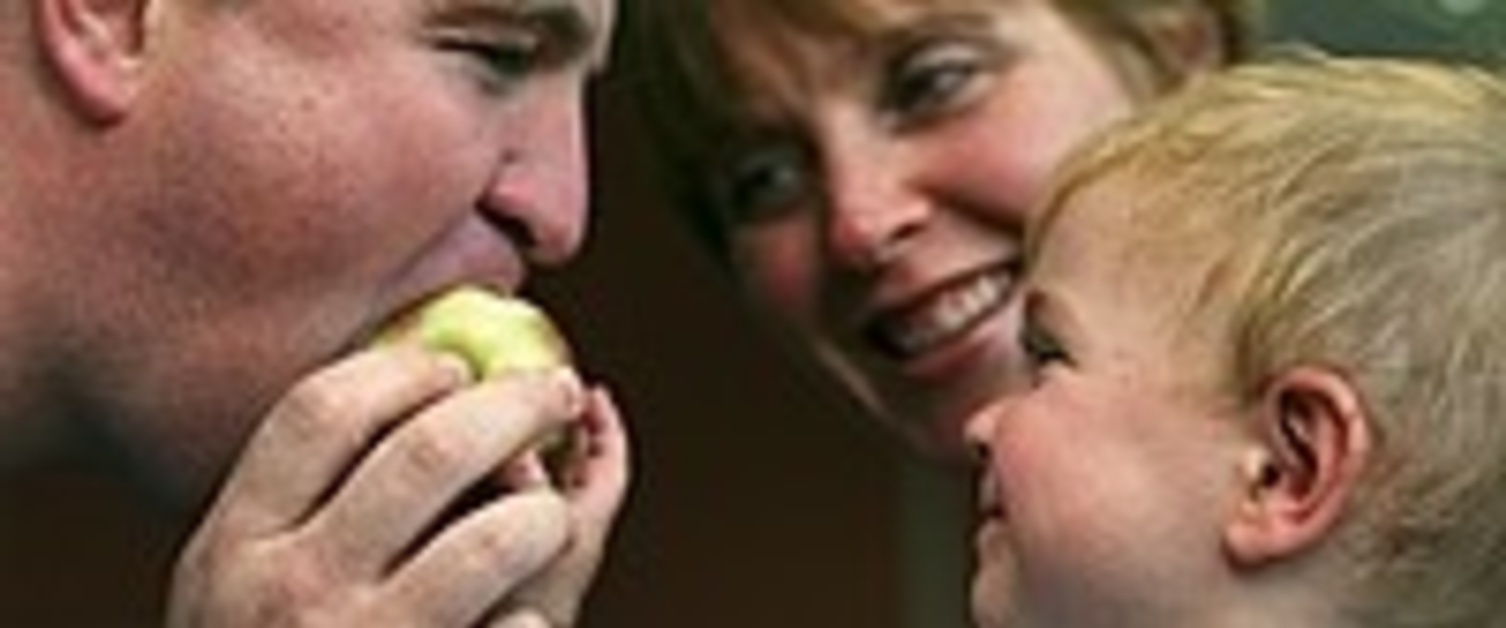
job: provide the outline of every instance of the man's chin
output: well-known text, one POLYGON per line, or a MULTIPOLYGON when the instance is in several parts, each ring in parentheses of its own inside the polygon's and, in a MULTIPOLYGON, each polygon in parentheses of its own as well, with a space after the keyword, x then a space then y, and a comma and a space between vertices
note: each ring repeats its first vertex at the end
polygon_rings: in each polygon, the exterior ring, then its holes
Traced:
POLYGON ((180 437, 169 444, 133 442, 125 438, 107 436, 96 440, 89 455, 97 460, 103 472, 117 474, 128 489, 137 494, 153 509, 169 517, 195 516, 208 507, 233 462, 234 452, 225 447, 194 446, 190 438, 180 437))

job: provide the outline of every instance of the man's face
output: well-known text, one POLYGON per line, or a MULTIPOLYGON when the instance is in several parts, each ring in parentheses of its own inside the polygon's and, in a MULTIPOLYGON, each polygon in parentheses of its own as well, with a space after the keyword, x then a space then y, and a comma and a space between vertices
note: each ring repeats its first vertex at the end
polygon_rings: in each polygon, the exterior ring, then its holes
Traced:
POLYGON ((93 398, 82 400, 87 409, 116 419, 110 426, 156 462, 189 471, 193 489, 222 468, 251 425, 298 376, 365 341, 374 326, 426 294, 460 281, 479 282, 510 292, 523 282, 528 264, 558 264, 575 254, 584 232, 587 199, 582 102, 586 80, 601 61, 612 20, 612 0, 257 0, 238 2, 182 1, 153 4, 147 22, 139 93, 125 118, 101 143, 110 165, 97 175, 97 207, 67 227, 93 258, 63 272, 102 288, 76 296, 77 354, 86 358, 93 398))

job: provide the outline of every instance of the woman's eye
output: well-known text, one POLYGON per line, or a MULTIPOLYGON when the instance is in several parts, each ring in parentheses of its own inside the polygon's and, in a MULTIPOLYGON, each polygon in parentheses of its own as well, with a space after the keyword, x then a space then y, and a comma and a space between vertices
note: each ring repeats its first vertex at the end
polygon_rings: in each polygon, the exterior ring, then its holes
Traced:
POLYGON ((807 166, 808 161, 797 147, 777 143, 748 150, 733 160, 723 171, 716 186, 715 194, 718 207, 731 225, 754 225, 774 219, 791 211, 807 196, 811 179, 807 166))
POLYGON ((881 106, 899 125, 921 123, 960 109, 974 101, 976 95, 981 93, 994 68, 993 56, 971 43, 951 41, 921 43, 899 55, 891 65, 886 82, 879 97, 881 106))

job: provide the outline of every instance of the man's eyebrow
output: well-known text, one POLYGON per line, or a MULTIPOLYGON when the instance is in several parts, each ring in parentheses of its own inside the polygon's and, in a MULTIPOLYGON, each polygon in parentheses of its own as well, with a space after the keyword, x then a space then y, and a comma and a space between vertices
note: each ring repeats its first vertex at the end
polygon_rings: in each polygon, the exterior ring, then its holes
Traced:
POLYGON ((516 12, 521 18, 538 26, 562 46, 562 50, 571 60, 584 59, 592 68, 600 68, 605 64, 606 48, 604 25, 588 16, 576 0, 515 0, 516 12))

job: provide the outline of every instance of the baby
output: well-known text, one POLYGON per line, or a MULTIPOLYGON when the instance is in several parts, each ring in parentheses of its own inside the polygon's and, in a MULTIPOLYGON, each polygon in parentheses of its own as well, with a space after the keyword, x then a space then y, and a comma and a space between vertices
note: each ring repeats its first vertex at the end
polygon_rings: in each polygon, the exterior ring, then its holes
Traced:
POLYGON ((1414 61, 1337 59, 1313 55, 1252 65, 1205 81, 1124 123, 1074 157, 1030 237, 1028 286, 1020 344, 1030 359, 1016 391, 969 419, 969 441, 983 453, 973 611, 983 627, 1506 627, 1506 80, 1483 71, 1414 61))

